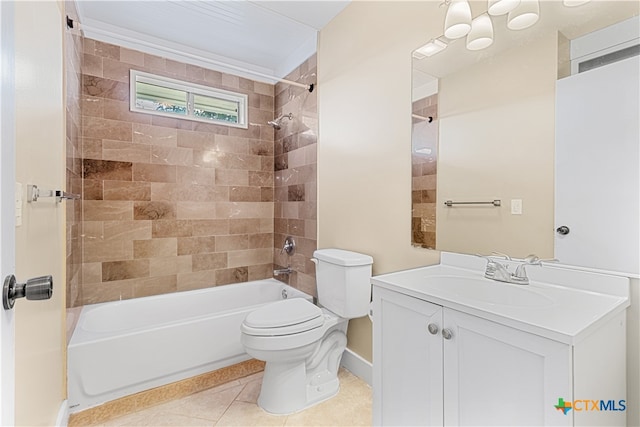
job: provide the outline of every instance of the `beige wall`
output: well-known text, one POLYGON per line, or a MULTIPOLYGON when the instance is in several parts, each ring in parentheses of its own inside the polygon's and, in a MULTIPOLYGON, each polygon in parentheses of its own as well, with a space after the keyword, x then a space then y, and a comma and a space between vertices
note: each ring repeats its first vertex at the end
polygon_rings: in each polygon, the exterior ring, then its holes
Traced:
MULTIPOLYGON (((428 39, 429 19, 435 20, 440 14, 437 2, 353 2, 320 32, 318 55, 318 95, 319 117, 318 168, 318 248, 337 247, 369 254, 374 258, 373 273, 378 274, 439 262, 439 253, 411 247, 411 158, 410 154, 411 100, 411 51, 428 39)), ((371 361, 371 324, 366 317, 350 322, 348 348, 371 361)))
MULTIPOLYGON (((22 223, 16 230, 16 277, 23 282, 31 277, 52 274, 54 283, 53 297, 45 301, 27 301, 23 299, 16 302, 16 424, 21 425, 54 425, 64 396, 65 360, 64 356, 65 342, 63 322, 65 302, 65 206, 50 198, 30 204, 24 203, 22 223)), ((48 189, 65 188, 65 149, 63 71, 63 15, 57 2, 15 2, 16 76, 16 180, 24 185, 35 184, 48 189)), ((26 187, 22 197, 26 202, 26 187)))
POLYGON ((557 77, 557 36, 552 34, 523 47, 516 48, 439 80, 439 136, 437 221, 436 248, 444 251, 489 254, 496 251, 522 258, 533 253, 542 258, 553 258, 553 244, 555 85, 557 77), (446 207, 443 201, 484 201, 501 199, 502 207, 446 207), (523 215, 510 215, 510 199, 521 199, 523 203, 523 215))

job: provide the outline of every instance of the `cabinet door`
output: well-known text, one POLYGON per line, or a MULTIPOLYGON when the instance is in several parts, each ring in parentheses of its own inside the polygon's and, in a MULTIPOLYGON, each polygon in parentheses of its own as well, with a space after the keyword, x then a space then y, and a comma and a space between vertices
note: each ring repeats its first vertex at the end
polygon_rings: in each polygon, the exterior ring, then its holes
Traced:
POLYGON ((417 299, 374 287, 373 358, 373 401, 374 425, 385 425, 394 426, 409 425, 413 426, 442 425, 443 420, 442 415, 443 402, 442 397, 442 338, 439 333, 442 326, 442 307, 417 299), (427 329, 431 323, 439 329, 434 335, 427 329))
POLYGON ((453 335, 444 341, 444 425, 503 426, 537 425, 554 426, 559 425, 568 426, 572 425, 573 410, 565 414, 554 407, 560 398, 572 401, 572 371, 570 346, 473 316, 444 308, 445 326, 453 335))

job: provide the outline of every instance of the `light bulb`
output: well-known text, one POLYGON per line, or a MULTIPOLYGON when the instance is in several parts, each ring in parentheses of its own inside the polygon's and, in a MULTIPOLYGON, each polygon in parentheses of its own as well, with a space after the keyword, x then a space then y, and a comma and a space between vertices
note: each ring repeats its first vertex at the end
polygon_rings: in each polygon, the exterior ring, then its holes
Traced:
POLYGON ((507 22, 507 27, 512 30, 521 30, 529 27, 535 24, 539 18, 539 5, 538 0, 521 0, 520 4, 512 11, 508 13, 507 22))
POLYGON ((493 42, 493 27, 491 19, 487 13, 479 16, 472 21, 471 30, 467 36, 467 41, 466 45, 468 50, 480 50, 490 46, 493 42))
POLYGON ((467 0, 452 0, 447 10, 445 18, 445 26, 444 35, 449 39, 456 39, 467 35, 471 29, 471 10, 467 0))

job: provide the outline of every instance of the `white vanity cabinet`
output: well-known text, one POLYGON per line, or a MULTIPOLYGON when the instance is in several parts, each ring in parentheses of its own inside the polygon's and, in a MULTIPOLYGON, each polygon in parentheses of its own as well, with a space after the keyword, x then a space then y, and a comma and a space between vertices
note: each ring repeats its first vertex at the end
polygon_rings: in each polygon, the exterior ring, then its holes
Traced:
POLYGON ((629 305, 628 279, 562 267, 542 267, 530 272, 531 284, 525 287, 483 279, 482 266, 476 258, 455 254, 441 253, 442 264, 373 277, 373 424, 389 426, 597 426, 626 426, 626 309, 629 305), (557 409, 560 399, 572 406, 566 411, 557 409))
POLYGON ((563 396, 568 402, 572 395, 571 349, 568 345, 527 333, 435 304, 381 288, 374 288, 374 425, 400 426, 485 425, 489 426, 506 425, 573 425, 572 413, 558 417, 559 412, 550 403, 563 396))

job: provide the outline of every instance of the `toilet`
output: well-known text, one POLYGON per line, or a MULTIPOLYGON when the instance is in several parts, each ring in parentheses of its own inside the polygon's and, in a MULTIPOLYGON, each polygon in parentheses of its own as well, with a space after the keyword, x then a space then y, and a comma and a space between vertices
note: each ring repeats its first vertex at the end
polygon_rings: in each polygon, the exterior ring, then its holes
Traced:
POLYGON ((341 358, 347 342, 346 335, 348 320, 367 315, 371 296, 370 276, 373 259, 367 255, 339 249, 321 249, 314 252, 318 298, 318 307, 304 298, 287 299, 268 304, 248 314, 241 326, 241 341, 247 353, 255 358, 266 362, 258 404, 264 410, 273 414, 291 414, 333 397, 339 390, 338 370, 341 358))

